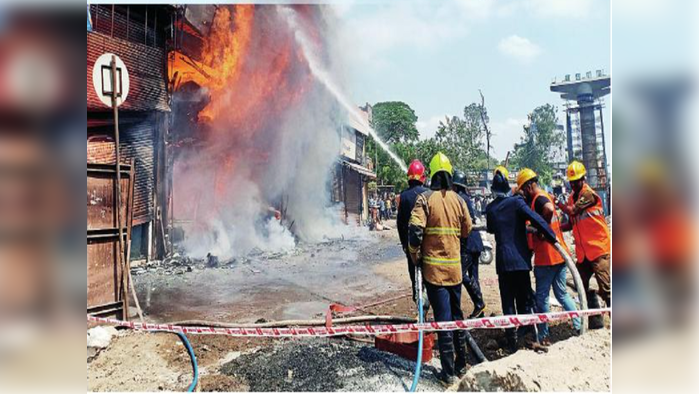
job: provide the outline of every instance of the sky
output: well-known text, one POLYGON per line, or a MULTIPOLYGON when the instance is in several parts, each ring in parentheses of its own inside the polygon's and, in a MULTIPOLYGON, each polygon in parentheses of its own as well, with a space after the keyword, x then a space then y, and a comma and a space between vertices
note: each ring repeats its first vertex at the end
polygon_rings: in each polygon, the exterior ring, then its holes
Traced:
MULTIPOLYGON (((550 103, 561 109, 563 102, 557 94, 550 92, 549 87, 554 78, 561 80, 566 75, 602 69, 611 74, 611 44, 610 5, 609 0, 453 0, 439 1, 406 0, 402 1, 359 1, 337 2, 333 5, 338 15, 341 44, 346 57, 349 93, 358 104, 388 101, 404 101, 414 109, 419 119, 417 125, 423 139, 433 136, 440 121, 446 116, 462 115, 464 106, 480 100, 479 89, 483 91, 490 119, 490 126, 495 135, 492 143, 494 156, 501 161, 520 139, 527 116, 537 106, 550 103)), ((564 124, 564 113, 559 113, 559 121, 564 124)), ((610 111, 607 107, 604 116, 608 120, 610 111)), ((612 127, 607 124, 607 135, 612 127)))

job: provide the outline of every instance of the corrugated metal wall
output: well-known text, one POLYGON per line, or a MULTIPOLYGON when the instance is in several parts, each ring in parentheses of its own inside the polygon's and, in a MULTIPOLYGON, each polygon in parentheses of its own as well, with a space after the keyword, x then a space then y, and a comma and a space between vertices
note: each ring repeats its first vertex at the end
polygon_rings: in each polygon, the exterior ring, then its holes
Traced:
MULTIPOLYGON (((150 119, 135 123, 120 124, 120 145, 123 162, 126 163, 133 159, 135 160, 134 221, 134 226, 151 221, 154 217, 154 193, 155 175, 154 171, 155 161, 155 122, 150 119)), ((113 164, 115 160, 114 155, 114 143, 109 129, 88 130, 87 159, 89 163, 113 164)))
POLYGON ((101 102, 94 91, 93 82, 93 66, 98 57, 105 53, 113 53, 120 57, 126 66, 130 77, 130 87, 127 99, 120 108, 121 110, 146 111, 156 110, 161 111, 169 111, 166 78, 166 54, 164 49, 134 43, 114 38, 99 33, 87 32, 87 110, 106 111, 111 110, 101 102))
POLYGON ((93 30, 113 37, 137 43, 154 46, 162 46, 165 41, 165 36, 162 28, 170 23, 170 19, 163 15, 162 7, 152 6, 140 6, 106 5, 90 5, 90 11, 93 22, 93 30))

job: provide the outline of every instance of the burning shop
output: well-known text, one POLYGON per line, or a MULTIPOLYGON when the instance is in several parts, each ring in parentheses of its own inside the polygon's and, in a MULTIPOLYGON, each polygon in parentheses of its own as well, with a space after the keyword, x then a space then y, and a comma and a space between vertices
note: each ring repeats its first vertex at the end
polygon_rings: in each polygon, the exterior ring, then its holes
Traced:
POLYGON ((210 253, 225 258, 254 251, 281 251, 293 248, 297 241, 312 242, 341 235, 342 223, 354 214, 359 222, 366 209, 364 179, 373 175, 363 164, 365 131, 358 125, 353 126, 327 87, 319 82, 309 61, 310 52, 333 75, 340 58, 327 22, 334 16, 325 8, 314 6, 237 6, 189 6, 180 8, 175 23, 175 45, 168 55, 168 77, 173 93, 173 129, 168 143, 172 188, 167 200, 171 216, 171 241, 179 243, 189 256, 202 257, 210 253), (344 202, 342 217, 338 217, 337 202, 344 202), (338 178, 347 186, 337 187, 338 178))

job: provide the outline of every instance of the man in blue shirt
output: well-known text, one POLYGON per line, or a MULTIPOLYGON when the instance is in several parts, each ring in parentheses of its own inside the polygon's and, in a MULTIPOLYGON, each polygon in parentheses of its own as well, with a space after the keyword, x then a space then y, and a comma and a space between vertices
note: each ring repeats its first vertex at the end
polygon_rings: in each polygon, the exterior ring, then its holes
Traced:
MULTIPOLYGON (((503 315, 528 314, 533 313, 535 308, 535 301, 531 283, 532 259, 532 253, 529 248, 526 227, 528 221, 547 241, 556 243, 556 236, 548 224, 543 218, 528 207, 523 197, 519 195, 511 196, 511 188, 505 176, 498 171, 494 176, 491 189, 495 198, 486 208, 487 228, 488 232, 495 235, 496 245, 496 269, 498 276, 503 315)), ((517 351, 517 344, 518 332, 514 329, 507 329, 508 346, 511 352, 517 351)), ((520 334, 527 332, 520 329, 520 334)))

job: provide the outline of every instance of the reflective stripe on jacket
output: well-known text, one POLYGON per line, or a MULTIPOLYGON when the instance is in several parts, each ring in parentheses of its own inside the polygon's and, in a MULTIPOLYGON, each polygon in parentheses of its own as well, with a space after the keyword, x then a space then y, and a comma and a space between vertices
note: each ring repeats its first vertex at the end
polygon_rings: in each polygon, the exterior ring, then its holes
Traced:
MULTIPOLYGON (((531 238, 532 244, 532 249, 534 253, 534 266, 551 266, 560 264, 565 262, 565 260, 558 252, 550 242, 543 240, 538 236, 534 236, 531 238)), ((556 235, 557 241, 562 245, 564 249, 569 250, 564 240, 558 213, 554 207, 554 211, 550 224, 549 222, 551 228, 556 235)), ((534 212, 535 210, 536 201, 543 196, 552 204, 554 200, 549 194, 542 190, 536 194, 531 203, 531 208, 534 212)))
MULTIPOLYGON (((420 249, 423 264, 422 268, 424 277, 428 283, 438 286, 453 286, 462 284, 461 259, 460 255, 461 247, 461 238, 466 238, 471 231, 472 223, 465 201, 453 191, 442 190, 440 191, 428 191, 419 195, 411 215, 410 224, 411 228, 423 229, 423 236, 420 249)), ((410 249, 411 253, 418 252, 411 242, 410 249)))
MULTIPOLYGON (((571 218, 575 240, 577 262, 581 263, 586 259, 589 261, 594 261, 600 257, 610 254, 611 246, 609 229, 607 224, 601 199, 588 184, 584 184, 583 190, 587 190, 593 194, 595 198, 595 203, 578 214, 571 218)), ((570 194, 568 204, 575 206, 574 195, 570 194)))

